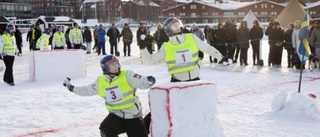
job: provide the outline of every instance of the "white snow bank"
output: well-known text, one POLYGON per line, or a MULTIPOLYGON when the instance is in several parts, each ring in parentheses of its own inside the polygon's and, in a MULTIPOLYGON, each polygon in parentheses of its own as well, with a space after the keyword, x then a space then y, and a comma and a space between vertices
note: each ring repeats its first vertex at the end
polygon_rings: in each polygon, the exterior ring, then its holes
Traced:
POLYGON ((30 53, 29 68, 29 76, 30 80, 34 81, 37 80, 60 79, 65 79, 65 77, 81 77, 86 76, 86 59, 85 59, 83 50, 46 50, 44 51, 34 51, 31 55, 30 53))
POLYGON ((272 111, 275 112, 283 112, 289 114, 293 114, 302 115, 311 118, 311 119, 320 121, 320 112, 319 107, 316 102, 316 95, 314 94, 305 94, 293 92, 289 94, 283 91, 277 92, 273 99, 272 104, 272 111))
POLYGON ((149 91, 150 104, 150 108, 152 116, 151 133, 152 137, 222 137, 226 136, 222 132, 219 121, 215 115, 217 112, 216 108, 217 104, 217 98, 218 94, 216 90, 215 84, 209 82, 200 81, 196 82, 167 83, 158 86, 153 88, 149 91))

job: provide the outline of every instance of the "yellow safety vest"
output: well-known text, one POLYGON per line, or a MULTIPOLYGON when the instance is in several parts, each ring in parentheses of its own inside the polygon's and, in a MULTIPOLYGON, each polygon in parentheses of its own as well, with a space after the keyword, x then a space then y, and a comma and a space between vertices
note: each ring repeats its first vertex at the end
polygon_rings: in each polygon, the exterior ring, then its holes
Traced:
POLYGON ((136 89, 130 86, 127 81, 126 74, 127 76, 127 71, 121 71, 121 72, 118 78, 110 83, 109 82, 105 80, 105 76, 103 75, 99 76, 98 81, 98 92, 99 96, 105 99, 105 101, 106 109, 111 110, 120 110, 130 108, 135 104, 134 96, 136 89))
POLYGON ((5 33, 2 35, 5 41, 4 43, 3 52, 6 53, 16 53, 17 49, 15 36, 13 35, 11 36, 6 33, 5 33))
POLYGON ((71 34, 71 38, 69 39, 71 39, 73 43, 77 44, 81 44, 81 40, 80 42, 82 35, 82 33, 80 29, 75 29, 77 30, 72 29, 70 32, 71 34))
POLYGON ((44 46, 43 44, 43 49, 46 49, 48 44, 49 44, 49 38, 45 35, 47 34, 42 34, 40 38, 37 40, 36 44, 36 48, 39 49, 40 49, 40 45, 41 47, 40 42, 43 40, 41 39, 45 39, 44 46))
POLYGON ((186 40, 182 43, 178 45, 175 45, 173 44, 169 41, 164 43, 165 59, 168 68, 169 74, 175 74, 189 71, 194 70, 199 60, 198 54, 199 50, 194 41, 192 34, 184 34, 186 38, 186 40))
POLYGON ((35 40, 35 29, 32 29, 32 40, 35 40))
POLYGON ((57 32, 54 34, 55 40, 55 45, 52 46, 59 47, 63 47, 64 45, 63 39, 64 39, 65 37, 64 33, 60 32, 62 33, 57 32))

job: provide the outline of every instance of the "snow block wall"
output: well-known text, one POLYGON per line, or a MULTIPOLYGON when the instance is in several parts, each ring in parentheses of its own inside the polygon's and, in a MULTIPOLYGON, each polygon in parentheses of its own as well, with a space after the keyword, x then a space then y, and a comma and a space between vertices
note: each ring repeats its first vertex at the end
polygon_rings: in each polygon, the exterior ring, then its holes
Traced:
POLYGON ((225 137, 220 126, 219 121, 216 117, 217 110, 216 108, 217 104, 217 100, 218 94, 215 87, 215 84, 209 82, 201 81, 195 82, 189 82, 167 83, 154 87, 150 89, 149 94, 150 108, 152 117, 151 128, 151 133, 152 137, 225 137))
POLYGON ((34 51, 31 55, 30 53, 29 68, 29 74, 30 80, 34 81, 38 80, 59 79, 64 79, 68 76, 69 77, 79 77, 86 76, 86 61, 83 50, 47 50, 45 51, 34 51))

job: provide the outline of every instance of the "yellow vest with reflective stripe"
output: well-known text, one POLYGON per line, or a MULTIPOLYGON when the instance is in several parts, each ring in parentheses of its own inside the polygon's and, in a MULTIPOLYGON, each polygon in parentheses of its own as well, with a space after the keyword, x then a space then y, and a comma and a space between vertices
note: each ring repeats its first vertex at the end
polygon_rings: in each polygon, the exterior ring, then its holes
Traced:
POLYGON ((72 29, 70 32, 71 34, 71 38, 70 38, 74 44, 80 44, 81 42, 82 33, 80 29, 75 29, 77 30, 72 29))
POLYGON ((199 50, 194 41, 192 34, 184 34, 186 39, 185 40, 184 42, 178 45, 175 45, 173 44, 169 41, 164 43, 165 59, 165 60, 167 64, 169 74, 175 74, 189 71, 194 70, 199 60, 198 54, 199 50))
POLYGON ((109 82, 105 80, 105 76, 103 75, 99 76, 98 81, 98 93, 100 97, 105 98, 106 109, 111 110, 120 110, 130 108, 135 104, 134 96, 135 92, 135 89, 128 84, 126 76, 127 75, 127 71, 121 71, 120 75, 117 77, 119 78, 114 81, 113 80, 110 84, 109 82), (111 95, 115 99, 118 97, 109 90, 114 87, 119 87, 121 92, 119 93, 122 93, 123 97, 122 99, 111 103, 107 101, 108 95, 110 99, 111 95))
POLYGON ((55 45, 52 46, 59 47, 63 47, 64 45, 63 39, 64 39, 65 37, 64 33, 60 32, 62 33, 57 32, 54 34, 55 40, 55 45))
POLYGON ((6 53, 16 53, 17 49, 15 36, 11 35, 13 36, 11 36, 6 33, 5 33, 1 36, 3 36, 5 42, 4 43, 3 52, 6 53))
POLYGON ((48 44, 49 44, 49 38, 45 35, 47 34, 42 34, 40 38, 37 40, 36 44, 36 48, 39 49, 40 49, 41 44, 40 46, 40 44, 43 38, 44 39, 45 39, 44 45, 43 45, 42 49, 46 49, 48 44))

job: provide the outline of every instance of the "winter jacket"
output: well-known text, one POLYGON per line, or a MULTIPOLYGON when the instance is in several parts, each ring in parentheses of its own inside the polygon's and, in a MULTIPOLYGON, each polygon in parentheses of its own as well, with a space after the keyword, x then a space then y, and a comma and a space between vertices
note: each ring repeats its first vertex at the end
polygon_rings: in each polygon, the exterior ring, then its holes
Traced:
POLYGON ((87 30, 84 30, 83 36, 84 42, 91 43, 92 42, 92 38, 91 31, 89 29, 85 29, 87 30))
POLYGON ((300 29, 298 29, 294 28, 292 35, 292 44, 293 48, 296 48, 297 46, 297 39, 299 39, 299 37, 300 29))
POLYGON ((252 45, 256 45, 259 44, 261 39, 262 39, 263 35, 263 31, 261 27, 259 26, 255 26, 251 28, 250 31, 250 37, 251 43, 252 45))
MULTIPOLYGON (((216 49, 208 44, 204 41, 198 38, 199 37, 193 34, 192 36, 195 43, 200 51, 202 51, 219 60, 223 59, 222 58, 222 56, 220 52, 216 49)), ((141 50, 141 56, 144 63, 149 64, 157 63, 163 61, 165 58, 165 54, 163 46, 162 46, 159 51, 151 55, 146 49, 141 50)), ((176 74, 172 75, 172 77, 176 79, 181 81, 185 81, 199 77, 200 69, 200 60, 194 70, 176 74)), ((177 45, 180 43, 184 42, 186 38, 185 34, 181 34, 171 37, 169 37, 169 41, 167 42, 170 42, 175 45, 177 45)))
POLYGON ((249 48, 249 38, 250 36, 249 29, 247 28, 240 27, 237 32, 237 38, 239 46, 242 50, 244 48, 249 48))
POLYGON ((155 33, 153 35, 154 38, 156 43, 159 44, 163 44, 163 42, 167 42, 169 39, 169 38, 165 32, 164 29, 159 29, 161 30, 157 29, 155 33))
POLYGON ((236 25, 229 25, 231 26, 227 26, 226 29, 226 43, 234 44, 237 43, 237 30, 236 25))
POLYGON ((293 29, 290 30, 289 28, 288 31, 287 29, 284 35, 284 42, 285 40, 284 47, 285 49, 289 50, 293 48, 292 45, 292 37, 293 29))
POLYGON ((121 33, 121 35, 123 38, 123 43, 131 44, 133 39, 133 34, 130 28, 124 28, 121 33))
POLYGON ((107 36, 109 37, 109 42, 112 43, 117 43, 118 39, 119 41, 120 34, 119 30, 116 28, 111 27, 107 32, 107 36))
MULTIPOLYGON (((109 113, 112 113, 116 115, 121 118, 128 119, 137 118, 142 117, 142 110, 141 103, 138 97, 136 95, 135 97, 135 104, 133 107, 126 109, 115 111, 117 110, 109 110, 109 113)), ((150 86, 147 77, 143 76, 128 70, 126 78, 129 85, 136 89, 148 89, 150 86)), ((81 96, 89 96, 98 95, 98 77, 97 80, 93 83, 89 85, 85 86, 78 86, 74 87, 73 92, 81 96)), ((109 76, 105 75, 105 79, 107 82, 111 82, 117 79, 119 77, 111 78, 109 76)), ((101 108, 103 107, 102 105, 101 108)))
POLYGON ((312 32, 310 40, 310 44, 315 48, 320 48, 320 26, 317 27, 316 26, 312 32))
POLYGON ((15 34, 16 42, 17 46, 21 46, 21 45, 23 41, 22 40, 22 36, 21 32, 17 29, 14 34, 15 34))
POLYGON ((32 31, 30 31, 32 30, 28 31, 26 39, 26 41, 31 41, 32 39, 32 31))
POLYGON ((283 47, 284 45, 283 46, 284 38, 284 30, 282 28, 276 29, 278 28, 275 28, 272 33, 275 33, 273 34, 274 36, 274 44, 276 44, 276 46, 283 47))
POLYGON ((147 35, 147 29, 145 28, 143 32, 141 28, 140 27, 137 31, 136 35, 137 39, 137 43, 139 46, 142 41, 141 38, 141 35, 147 35))
POLYGON ((99 28, 97 31, 97 42, 100 43, 104 43, 106 41, 105 37, 106 33, 104 29, 103 28, 99 28))
POLYGON ((227 38, 225 29, 221 28, 219 28, 215 30, 215 36, 214 36, 216 40, 214 44, 215 45, 220 46, 224 46, 226 42, 226 38, 227 38))

